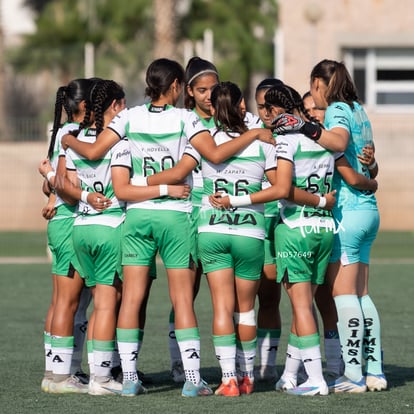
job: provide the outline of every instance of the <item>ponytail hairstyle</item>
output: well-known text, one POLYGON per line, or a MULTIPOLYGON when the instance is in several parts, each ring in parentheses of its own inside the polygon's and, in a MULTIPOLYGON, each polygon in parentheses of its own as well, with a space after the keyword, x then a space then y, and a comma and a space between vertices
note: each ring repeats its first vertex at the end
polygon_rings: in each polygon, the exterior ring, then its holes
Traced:
MULTIPOLYGON (((215 75, 217 78, 217 82, 219 82, 219 77, 218 72, 214 64, 197 56, 193 56, 188 62, 185 71, 185 85, 191 88, 193 87, 196 80, 204 75, 211 74, 215 75)), ((185 88, 184 93, 184 104, 185 108, 189 109, 193 109, 196 105, 194 97, 190 96, 188 93, 187 88, 185 88)))
POLYGON ((332 102, 343 102, 348 104, 353 109, 353 101, 360 102, 355 85, 350 75, 343 62, 339 62, 332 60, 325 59, 320 62, 312 69, 311 76, 311 83, 317 78, 321 79, 327 87, 325 98, 329 106, 332 102))
POLYGON ((269 89, 274 86, 283 85, 283 83, 280 79, 274 78, 267 78, 263 80, 257 85, 255 93, 257 95, 258 92, 260 91, 269 89))
POLYGON ((92 107, 96 128, 96 134, 98 135, 104 128, 104 115, 106 111, 110 106, 114 100, 118 101, 122 100, 125 96, 123 88, 113 80, 98 80, 91 89, 90 94, 90 100, 92 107))
POLYGON ((83 101, 87 102, 89 99, 89 92, 93 81, 89 79, 76 79, 71 81, 68 85, 59 87, 56 94, 56 98, 52 133, 48 151, 48 158, 51 159, 53 155, 57 133, 62 124, 62 107, 67 117, 66 122, 73 122, 74 116, 80 114, 80 103, 83 101))
POLYGON ((153 101, 158 100, 160 96, 166 94, 173 82, 177 79, 180 84, 182 84, 184 80, 184 68, 176 61, 164 58, 160 58, 152 62, 147 69, 146 74, 146 80, 147 86, 144 93, 153 101))
POLYGON ((230 136, 231 131, 241 134, 247 131, 248 129, 244 121, 244 116, 240 107, 240 104, 243 98, 242 92, 238 86, 231 82, 219 82, 213 89, 211 95, 211 102, 214 109, 214 120, 218 129, 224 131, 230 136))

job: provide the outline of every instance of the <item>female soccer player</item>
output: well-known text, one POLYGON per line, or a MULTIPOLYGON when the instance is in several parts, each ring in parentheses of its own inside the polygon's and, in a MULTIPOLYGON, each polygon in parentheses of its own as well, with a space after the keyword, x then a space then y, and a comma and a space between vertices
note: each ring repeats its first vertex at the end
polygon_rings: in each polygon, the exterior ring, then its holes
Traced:
POLYGON ((45 350, 46 362, 45 373, 42 383, 42 390, 46 392, 61 393, 82 393, 87 392, 86 379, 80 368, 85 335, 85 328, 87 323, 86 312, 91 297, 89 289, 84 288, 83 282, 73 267, 72 259, 74 254, 72 239, 72 228, 75 216, 76 206, 76 201, 61 196, 55 192, 56 171, 62 136, 71 131, 76 130, 85 117, 85 107, 93 81, 89 79, 74 79, 67 85, 59 88, 56 95, 55 114, 51 140, 48 152, 48 160, 42 161, 39 167, 39 172, 45 177, 44 190, 49 196, 48 204, 43 211, 44 217, 49 220, 48 225, 48 245, 52 255, 52 274, 53 286, 52 301, 47 314, 45 325, 45 350), (67 115, 67 121, 61 126, 62 111, 67 115))
MULTIPOLYGON (((120 276, 121 272, 120 259, 120 231, 124 216, 124 207, 114 196, 110 179, 110 165, 115 159, 111 153, 106 154, 104 158, 93 163, 85 163, 84 159, 70 149, 66 154, 62 153, 58 164, 57 191, 79 201, 78 211, 72 234, 76 255, 74 266, 91 289, 93 294, 94 306, 88 330, 88 337, 93 343, 93 364, 90 364, 92 374, 87 392, 93 395, 111 394, 121 390, 121 385, 112 379, 110 371, 115 345, 114 339, 117 311, 120 294, 120 276), (66 172, 63 172, 63 166, 71 175, 75 175, 80 181, 80 186, 65 180, 66 172)), ((95 80, 86 103, 88 111, 93 117, 91 124, 86 121, 80 124, 77 134, 80 141, 93 142, 96 138, 96 134, 111 120, 114 115, 125 107, 124 91, 113 81, 95 80)))
MULTIPOLYGON (((281 335, 281 320, 279 306, 281 295, 280 283, 276 283, 276 263, 274 241, 274 233, 275 227, 279 219, 279 210, 277 201, 273 201, 265 204, 265 217, 266 235, 264 243, 265 249, 265 259, 260 283, 258 293, 258 298, 259 304, 257 318, 257 337, 259 366, 255 370, 255 379, 265 381, 275 382, 277 378, 276 361, 278 348, 281 335)), ((257 85, 255 96, 257 111, 263 126, 267 128, 272 128, 271 124, 272 118, 266 109, 264 97, 267 90, 273 86, 282 84, 281 80, 273 78, 268 78, 263 80, 257 85)), ((261 188, 266 188, 271 185, 265 176, 261 188)))
MULTIPOLYGON (((336 235, 332 258, 328 271, 328 279, 331 285, 338 315, 338 328, 345 368, 344 375, 330 384, 331 391, 356 393, 368 390, 383 390, 387 388, 387 383, 382 366, 380 323, 378 312, 368 292, 369 260, 371 247, 379 229, 379 214, 375 196, 372 191, 358 191, 353 188, 339 175, 335 175, 334 185, 338 190, 338 202, 334 212, 335 219, 341 223, 340 231, 336 235)), ((300 130, 324 147, 333 150, 344 151, 347 160, 355 170, 367 176, 375 177, 378 171, 378 166, 373 155, 373 144, 371 123, 359 101, 355 86, 344 64, 333 60, 323 60, 314 67, 311 73, 311 93, 317 107, 327 107, 325 118, 325 129, 320 128, 317 124, 307 123, 297 119, 282 117, 275 121, 276 130, 280 133, 300 130)))
MULTIPOLYGON (((180 348, 186 379, 182 392, 183 396, 193 397, 212 394, 211 390, 200 377, 200 344, 198 328, 193 306, 195 248, 194 227, 190 217, 191 205, 189 201, 164 198, 168 193, 168 187, 160 186, 160 201, 132 203, 128 205, 122 248, 123 254, 124 285, 129 284, 135 288, 123 290, 129 292, 129 297, 123 299, 118 323, 118 344, 122 359, 121 347, 125 344, 125 358, 132 353, 136 356, 136 350, 131 350, 130 344, 135 342, 138 324, 136 316, 143 299, 142 274, 146 272, 158 249, 167 270, 171 300, 174 308, 176 328, 175 332, 180 348), (177 223, 184 230, 180 233, 176 233, 177 223), (135 232, 138 227, 143 234, 135 232), (137 257, 137 249, 141 252, 137 257)), ((225 145, 216 146, 209 133, 193 112, 175 107, 182 91, 182 85, 184 78, 184 70, 177 62, 167 59, 157 59, 148 66, 146 78, 147 84, 146 93, 151 99, 150 103, 123 111, 113 121, 100 135, 94 144, 81 143, 67 134, 65 144, 93 160, 126 135, 130 142, 133 174, 133 182, 140 184, 153 173, 171 168, 181 157, 185 147, 191 139, 192 145, 207 157, 217 162, 230 156, 257 138, 272 141, 271 134, 262 129, 248 131, 236 140, 225 145)), ((120 198, 124 197, 116 191, 120 198)), ((119 187, 123 188, 124 181, 119 187)))

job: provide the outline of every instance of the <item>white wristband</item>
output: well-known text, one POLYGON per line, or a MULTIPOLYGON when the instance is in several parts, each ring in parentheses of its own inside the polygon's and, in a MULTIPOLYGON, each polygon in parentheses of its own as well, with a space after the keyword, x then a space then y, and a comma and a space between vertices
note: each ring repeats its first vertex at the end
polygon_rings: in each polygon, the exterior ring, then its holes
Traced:
POLYGON ((168 185, 162 184, 163 185, 159 185, 160 197, 164 196, 168 196, 168 185))
POLYGON ((89 192, 84 190, 83 192, 82 190, 81 197, 81 201, 85 203, 88 203, 87 197, 88 197, 89 192))
POLYGON ((139 176, 135 176, 130 180, 131 184, 138 186, 146 186, 148 185, 147 181, 147 177, 139 176))
POLYGON ((319 202, 316 207, 319 208, 323 208, 325 207, 327 203, 327 199, 325 197, 321 196, 320 197, 319 202))
POLYGON ((55 171, 49 171, 46 176, 47 181, 50 183, 51 178, 56 176, 56 175, 55 171))
POLYGON ((368 167, 369 170, 372 170, 376 168, 377 167, 377 163, 375 159, 374 162, 370 165, 368 167))
POLYGON ((249 194, 247 195, 237 196, 229 195, 229 200, 232 207, 240 207, 250 205, 252 204, 250 195, 249 194))

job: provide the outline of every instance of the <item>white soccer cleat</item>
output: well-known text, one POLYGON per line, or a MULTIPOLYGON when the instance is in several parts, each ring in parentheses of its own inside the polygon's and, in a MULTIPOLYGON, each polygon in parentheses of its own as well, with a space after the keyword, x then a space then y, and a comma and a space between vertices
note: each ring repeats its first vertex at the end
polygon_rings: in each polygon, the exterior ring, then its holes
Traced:
POLYGON ((276 383, 275 385, 275 389, 276 391, 285 392, 290 389, 292 389, 296 387, 297 386, 297 382, 295 378, 285 378, 281 377, 276 383))
POLYGON ((382 374, 376 375, 367 373, 366 376, 366 384, 369 391, 382 391, 387 389, 387 381, 384 374, 382 374))
POLYGON ((286 390, 286 393, 291 395, 308 396, 315 396, 319 395, 321 396, 325 396, 329 394, 329 389, 325 381, 321 382, 323 383, 317 384, 312 384, 308 382, 303 383, 299 386, 289 389, 286 390))
POLYGON ((332 393, 343 393, 341 392, 350 393, 361 393, 366 392, 367 388, 364 376, 359 381, 355 381, 351 380, 345 376, 341 376, 334 381, 328 385, 329 389, 332 393))
POLYGON ((93 380, 89 382, 88 394, 93 395, 113 395, 117 394, 121 395, 122 391, 122 384, 109 377, 97 377, 95 376, 93 380))
POLYGON ((53 381, 49 381, 48 390, 49 393, 56 394, 80 393, 88 393, 88 385, 83 384, 77 377, 71 375, 62 381, 58 382, 53 381))

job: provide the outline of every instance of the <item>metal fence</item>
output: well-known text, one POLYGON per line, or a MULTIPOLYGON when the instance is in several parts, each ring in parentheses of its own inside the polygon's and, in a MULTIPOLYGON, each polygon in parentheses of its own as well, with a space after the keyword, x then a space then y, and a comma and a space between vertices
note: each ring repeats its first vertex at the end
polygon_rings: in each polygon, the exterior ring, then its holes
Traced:
POLYGON ((9 122, 4 132, 4 137, 2 137, 2 142, 32 142, 45 141, 47 138, 50 125, 46 122, 34 117, 17 117, 9 120, 9 122))

